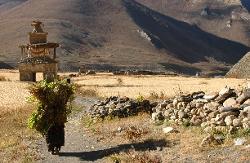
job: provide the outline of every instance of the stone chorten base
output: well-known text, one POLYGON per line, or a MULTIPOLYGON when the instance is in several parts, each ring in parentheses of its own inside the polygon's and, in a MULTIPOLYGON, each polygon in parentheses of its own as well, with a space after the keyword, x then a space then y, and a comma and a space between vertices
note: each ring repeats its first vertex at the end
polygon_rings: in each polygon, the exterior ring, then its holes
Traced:
POLYGON ((30 81, 35 82, 36 80, 36 73, 40 72, 43 73, 43 78, 49 81, 54 81, 54 80, 57 76, 57 70, 58 70, 57 66, 57 62, 49 63, 48 62, 42 63, 43 62, 37 63, 30 63, 23 61, 21 61, 19 65, 20 79, 20 81, 30 81))

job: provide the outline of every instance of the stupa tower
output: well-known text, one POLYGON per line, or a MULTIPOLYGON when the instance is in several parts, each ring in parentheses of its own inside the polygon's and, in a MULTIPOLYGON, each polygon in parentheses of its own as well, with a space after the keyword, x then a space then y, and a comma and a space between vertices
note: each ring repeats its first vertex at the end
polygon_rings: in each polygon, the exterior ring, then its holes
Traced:
POLYGON ((60 46, 59 45, 58 43, 51 43, 47 42, 47 39, 48 33, 43 31, 42 26, 42 22, 38 21, 33 21, 31 25, 34 27, 33 31, 29 33, 29 42, 27 45, 23 45, 19 46, 21 49, 21 59, 19 63, 20 80, 23 81, 36 81, 36 73, 38 72, 42 72, 43 74, 44 79, 46 79, 50 81, 52 81, 56 78, 57 74, 57 64, 58 64, 56 60, 56 48, 60 46))

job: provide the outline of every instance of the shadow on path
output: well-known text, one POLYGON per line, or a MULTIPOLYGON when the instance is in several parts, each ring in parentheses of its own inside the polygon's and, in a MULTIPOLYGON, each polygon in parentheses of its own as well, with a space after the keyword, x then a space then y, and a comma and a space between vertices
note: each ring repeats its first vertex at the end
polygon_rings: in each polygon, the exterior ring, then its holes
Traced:
POLYGON ((94 161, 111 155, 117 153, 130 151, 128 150, 133 149, 137 151, 158 150, 156 149, 160 147, 160 148, 173 146, 174 144, 171 143, 163 139, 159 139, 161 140, 147 140, 143 142, 137 143, 125 144, 119 145, 115 147, 110 148, 101 150, 86 152, 61 152, 59 155, 59 156, 64 157, 77 157, 81 160, 86 161, 94 161))

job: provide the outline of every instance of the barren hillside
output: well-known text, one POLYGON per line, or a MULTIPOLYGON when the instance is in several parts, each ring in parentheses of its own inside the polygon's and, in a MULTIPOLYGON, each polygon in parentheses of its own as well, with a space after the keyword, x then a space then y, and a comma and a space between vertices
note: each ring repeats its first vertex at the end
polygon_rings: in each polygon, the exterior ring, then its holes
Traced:
POLYGON ((29 0, 0 0, 0 36, 1 40, 0 47, 0 67, 5 67, 9 65, 15 67, 19 58, 19 53, 18 44, 27 44, 27 34, 31 29, 30 24, 32 20, 38 19, 44 22, 45 26, 45 30, 49 32, 49 40, 60 43, 59 55, 60 67, 63 70, 76 70, 80 67, 85 67, 91 69, 113 70, 116 69, 148 69, 156 71, 173 71, 178 73, 193 74, 197 72, 201 72, 213 74, 223 74, 235 63, 249 51, 249 32, 250 20, 248 20, 249 13, 236 1, 230 1, 230 3, 223 3, 215 1, 208 3, 210 1, 172 1, 168 0, 164 1, 140 0, 135 1, 131 0, 73 0, 69 1, 65 0, 45 0, 41 1, 29 0), (204 8, 209 8, 208 15, 200 15, 204 8), (227 21, 232 17, 231 27, 227 27, 227 21))

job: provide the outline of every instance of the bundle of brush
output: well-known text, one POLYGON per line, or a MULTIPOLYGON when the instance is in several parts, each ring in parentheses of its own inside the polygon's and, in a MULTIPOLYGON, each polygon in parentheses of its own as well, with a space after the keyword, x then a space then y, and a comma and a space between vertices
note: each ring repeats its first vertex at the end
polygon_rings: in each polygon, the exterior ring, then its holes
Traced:
POLYGON ((57 81, 53 82, 41 81, 41 82, 34 84, 29 90, 31 94, 29 101, 35 103, 37 106, 35 111, 29 119, 29 127, 36 130, 46 137, 46 141, 48 145, 48 151, 53 154, 57 154, 62 146, 64 145, 64 125, 67 121, 67 117, 71 110, 71 101, 72 103, 75 87, 75 86, 66 82, 68 81, 57 81))

